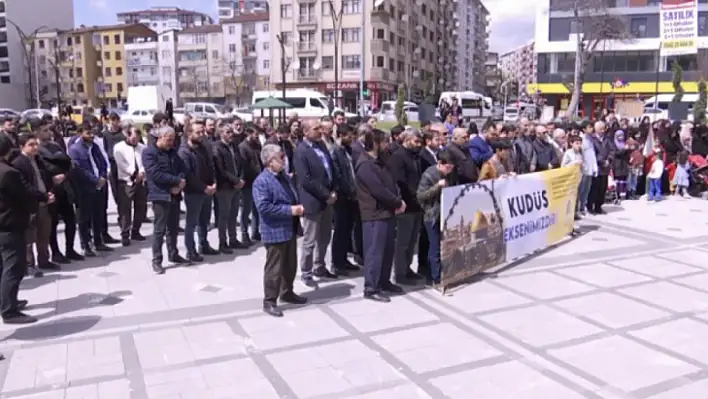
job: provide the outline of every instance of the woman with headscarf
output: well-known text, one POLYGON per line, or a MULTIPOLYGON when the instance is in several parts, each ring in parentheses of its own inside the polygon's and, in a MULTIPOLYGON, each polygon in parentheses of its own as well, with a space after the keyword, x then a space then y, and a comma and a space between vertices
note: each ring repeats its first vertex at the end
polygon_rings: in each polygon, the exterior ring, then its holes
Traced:
POLYGON ((626 138, 623 130, 617 130, 614 134, 614 145, 615 155, 613 159, 612 170, 615 181, 618 198, 621 198, 624 193, 625 197, 627 193, 627 178, 629 174, 629 160, 631 153, 626 144, 626 138))
POLYGON ((662 179, 662 191, 669 193, 674 191, 673 184, 669 184, 673 179, 676 167, 676 161, 679 153, 684 151, 680 136, 681 126, 680 122, 675 122, 670 125, 666 131, 669 133, 661 135, 660 142, 663 149, 664 159, 664 164, 667 172, 662 179))

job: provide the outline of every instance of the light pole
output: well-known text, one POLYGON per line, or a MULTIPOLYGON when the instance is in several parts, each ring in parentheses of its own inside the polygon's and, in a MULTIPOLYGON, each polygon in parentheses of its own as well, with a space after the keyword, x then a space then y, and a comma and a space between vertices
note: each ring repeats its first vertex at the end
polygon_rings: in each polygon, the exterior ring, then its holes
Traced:
MULTIPOLYGON (((281 64, 281 74, 282 94, 282 98, 285 102, 286 94, 286 77, 287 71, 290 65, 286 58, 285 52, 286 38, 281 35, 283 34, 277 34, 276 38, 280 46, 281 52, 280 62, 281 64)), ((284 123, 285 119, 285 111, 283 108, 281 116, 281 123, 284 123)))
MULTIPOLYGON (((335 106, 339 108, 340 107, 339 94, 339 44, 341 37, 343 8, 340 4, 340 9, 336 12, 333 0, 329 0, 330 14, 332 18, 333 28, 334 52, 334 90, 335 106)), ((365 33, 362 29, 362 35, 365 33)), ((363 43, 363 36, 362 38, 361 37, 363 43)))
POLYGON ((366 64, 366 47, 364 38, 366 30, 366 22, 367 18, 364 13, 366 9, 366 0, 362 0, 360 5, 362 12, 361 41, 361 54, 359 88, 360 112, 361 117, 364 117, 366 114, 366 107, 364 103, 364 91, 366 64))

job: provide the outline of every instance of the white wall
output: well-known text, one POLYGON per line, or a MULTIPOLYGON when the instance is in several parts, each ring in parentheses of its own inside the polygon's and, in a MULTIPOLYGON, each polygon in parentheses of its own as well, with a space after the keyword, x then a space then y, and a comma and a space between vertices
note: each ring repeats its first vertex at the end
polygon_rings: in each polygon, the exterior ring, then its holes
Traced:
POLYGON ((179 95, 179 89, 177 81, 177 65, 176 61, 177 51, 177 38, 176 31, 168 31, 158 35, 158 72, 160 84, 173 100, 177 106, 179 95))
POLYGON ((272 65, 271 56, 271 51, 270 46, 272 46, 270 34, 270 23, 266 20, 265 22, 256 22, 256 42, 257 64, 257 74, 260 76, 269 76, 272 65), (267 63, 263 61, 267 59, 267 63))

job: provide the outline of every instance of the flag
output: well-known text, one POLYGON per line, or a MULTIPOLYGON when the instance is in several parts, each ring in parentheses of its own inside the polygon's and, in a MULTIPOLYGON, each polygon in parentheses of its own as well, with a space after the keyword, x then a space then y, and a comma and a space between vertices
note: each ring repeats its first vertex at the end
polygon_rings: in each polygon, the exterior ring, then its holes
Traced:
POLYGON ((646 157, 653 155, 654 151, 654 137, 653 124, 650 124, 649 128, 649 132, 644 145, 643 151, 643 155, 646 157))

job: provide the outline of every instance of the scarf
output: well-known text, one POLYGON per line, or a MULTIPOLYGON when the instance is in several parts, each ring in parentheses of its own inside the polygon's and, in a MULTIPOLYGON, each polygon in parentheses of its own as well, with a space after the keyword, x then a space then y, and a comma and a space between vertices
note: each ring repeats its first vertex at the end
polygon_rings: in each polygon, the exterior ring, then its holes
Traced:
POLYGON ((614 141, 615 145, 618 150, 624 150, 625 148, 625 144, 624 133, 621 129, 614 133, 616 134, 614 136, 614 141))

